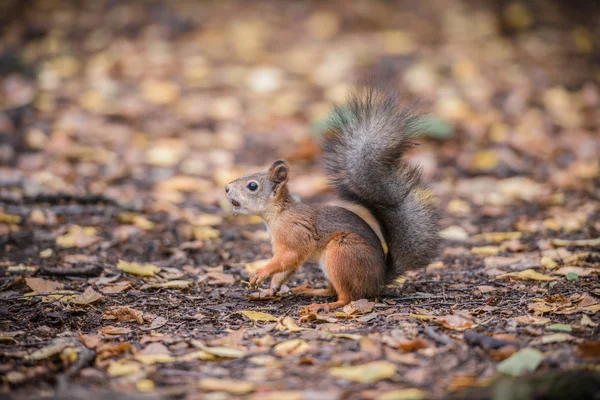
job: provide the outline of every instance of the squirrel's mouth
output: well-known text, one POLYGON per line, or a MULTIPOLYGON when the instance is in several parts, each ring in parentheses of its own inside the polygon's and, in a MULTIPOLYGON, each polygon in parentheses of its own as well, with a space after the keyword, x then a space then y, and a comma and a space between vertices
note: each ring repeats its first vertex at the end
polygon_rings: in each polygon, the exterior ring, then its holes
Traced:
POLYGON ((231 202, 234 207, 239 207, 241 205, 238 201, 231 199, 231 202))

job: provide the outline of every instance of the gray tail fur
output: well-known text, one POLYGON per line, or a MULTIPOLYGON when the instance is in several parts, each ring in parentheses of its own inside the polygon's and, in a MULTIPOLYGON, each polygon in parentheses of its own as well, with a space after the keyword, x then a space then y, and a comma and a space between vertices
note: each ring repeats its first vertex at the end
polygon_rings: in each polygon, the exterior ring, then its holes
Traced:
POLYGON ((371 86, 355 90, 346 106, 335 106, 330 122, 330 130, 325 136, 322 143, 324 154, 324 170, 335 190, 342 199, 362 205, 372 213, 379 223, 388 248, 386 264, 386 282, 391 282, 404 271, 425 266, 436 257, 439 243, 437 208, 427 189, 421 183, 421 168, 410 163, 403 156, 406 150, 416 145, 414 138, 420 118, 413 107, 401 107, 398 93, 377 90, 371 86))

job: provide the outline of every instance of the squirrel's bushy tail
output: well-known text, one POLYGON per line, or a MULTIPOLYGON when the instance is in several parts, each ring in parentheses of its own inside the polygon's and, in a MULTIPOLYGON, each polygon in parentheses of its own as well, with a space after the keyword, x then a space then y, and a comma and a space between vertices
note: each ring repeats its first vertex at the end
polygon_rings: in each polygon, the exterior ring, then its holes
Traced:
POLYGON ((355 90, 346 106, 335 106, 330 123, 330 131, 325 135, 322 145, 324 153, 324 170, 338 194, 342 199, 362 205, 372 213, 379 223, 388 248, 386 278, 388 284, 404 271, 425 266, 436 256, 439 242, 438 231, 438 212, 429 191, 421 185, 421 169, 403 158, 405 151, 416 144, 413 140, 420 117, 411 107, 401 107, 398 94, 392 91, 380 91, 371 86, 355 90))

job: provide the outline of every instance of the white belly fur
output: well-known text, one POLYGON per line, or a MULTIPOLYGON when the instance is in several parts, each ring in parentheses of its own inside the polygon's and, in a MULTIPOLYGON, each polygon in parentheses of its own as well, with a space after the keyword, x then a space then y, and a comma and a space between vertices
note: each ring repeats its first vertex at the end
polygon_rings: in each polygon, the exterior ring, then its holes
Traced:
POLYGON ((319 266, 322 272, 325 276, 327 280, 330 280, 329 276, 326 263, 326 251, 321 252, 323 253, 312 254, 314 255, 308 260, 310 261, 319 264, 319 266))

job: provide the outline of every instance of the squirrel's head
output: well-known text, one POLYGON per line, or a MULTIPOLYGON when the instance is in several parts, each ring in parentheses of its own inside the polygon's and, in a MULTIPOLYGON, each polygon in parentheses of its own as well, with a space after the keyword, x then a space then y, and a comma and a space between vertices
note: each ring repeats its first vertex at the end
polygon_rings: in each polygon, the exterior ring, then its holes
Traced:
POLYGON ((287 190, 286 185, 288 178, 289 167, 284 160, 276 160, 270 167, 267 172, 258 173, 246 175, 233 181, 226 185, 226 193, 233 206, 233 212, 245 215, 257 215, 262 216, 275 206, 278 205, 287 198, 287 190))

